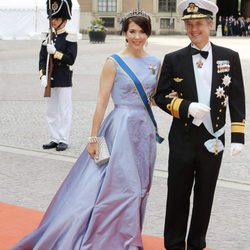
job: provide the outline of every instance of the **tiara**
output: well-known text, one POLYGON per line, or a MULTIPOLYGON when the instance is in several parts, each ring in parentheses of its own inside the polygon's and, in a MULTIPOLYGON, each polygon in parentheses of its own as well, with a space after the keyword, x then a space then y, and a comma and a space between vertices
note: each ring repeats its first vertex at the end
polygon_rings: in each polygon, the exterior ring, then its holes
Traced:
POLYGON ((143 17, 147 19, 148 20, 150 20, 150 17, 145 11, 137 9, 133 9, 135 10, 132 10, 126 15, 121 19, 120 23, 122 23, 128 19, 132 17, 137 17, 135 16, 142 17, 143 17))

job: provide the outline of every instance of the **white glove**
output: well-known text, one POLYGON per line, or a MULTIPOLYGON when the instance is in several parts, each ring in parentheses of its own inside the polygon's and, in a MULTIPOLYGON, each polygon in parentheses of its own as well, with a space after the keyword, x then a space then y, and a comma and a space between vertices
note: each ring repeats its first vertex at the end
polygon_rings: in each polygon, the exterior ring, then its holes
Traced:
POLYGON ((55 54, 56 50, 55 46, 53 45, 55 44, 47 44, 47 52, 50 54, 55 54))
POLYGON ((231 143, 231 147, 230 152, 231 156, 234 156, 242 152, 244 147, 244 144, 240 143, 231 143))
POLYGON ((188 113, 194 117, 194 119, 192 123, 197 126, 200 126, 204 117, 209 113, 210 109, 211 108, 206 105, 201 103, 192 102, 189 107, 188 113))
POLYGON ((188 109, 189 114, 193 116, 194 118, 201 119, 208 113, 209 113, 210 109, 211 108, 206 105, 201 103, 192 102, 189 107, 189 111, 188 109))
POLYGON ((43 75, 40 80, 41 85, 44 87, 48 86, 47 85, 47 79, 46 75, 43 75))

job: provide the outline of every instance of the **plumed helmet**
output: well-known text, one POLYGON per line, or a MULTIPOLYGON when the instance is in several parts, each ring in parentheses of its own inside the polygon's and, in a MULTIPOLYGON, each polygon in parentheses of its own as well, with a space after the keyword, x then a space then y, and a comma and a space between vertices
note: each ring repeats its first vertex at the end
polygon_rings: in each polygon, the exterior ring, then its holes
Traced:
POLYGON ((51 9, 51 14, 52 18, 56 18, 71 19, 72 13, 72 4, 71 0, 47 0, 47 10, 48 18, 50 15, 50 11, 51 9), (51 3, 51 7, 50 5, 51 3))

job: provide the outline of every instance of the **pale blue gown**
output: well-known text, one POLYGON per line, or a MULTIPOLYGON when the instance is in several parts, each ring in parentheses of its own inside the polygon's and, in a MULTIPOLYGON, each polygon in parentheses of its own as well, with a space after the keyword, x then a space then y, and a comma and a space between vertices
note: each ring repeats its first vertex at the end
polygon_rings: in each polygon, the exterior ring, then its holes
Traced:
MULTIPOLYGON (((114 104, 114 108, 101 125, 100 134, 105 136, 111 156, 109 162, 101 166, 97 166, 89 156, 87 150, 85 149, 71 170, 54 197, 37 229, 30 233, 19 242, 11 249, 57 250, 128 250, 130 245, 143 249, 141 236, 142 226, 146 203, 151 184, 156 154, 155 129, 130 79, 125 75, 120 66, 116 65, 117 72, 112 90, 112 97, 114 104)), ((152 93, 156 85, 158 71, 160 67, 160 59, 150 55, 140 58, 133 58, 121 55, 143 84, 148 95, 152 93)))

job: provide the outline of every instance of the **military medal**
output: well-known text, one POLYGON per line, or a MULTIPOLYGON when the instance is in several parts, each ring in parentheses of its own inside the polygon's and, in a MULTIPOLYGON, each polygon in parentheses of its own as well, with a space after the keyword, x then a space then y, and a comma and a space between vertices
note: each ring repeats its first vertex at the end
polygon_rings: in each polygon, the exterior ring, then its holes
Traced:
POLYGON ((218 148, 219 150, 218 142, 216 141, 214 145, 214 154, 217 155, 218 155, 219 151, 218 148))
POLYGON ((231 81, 231 77, 228 75, 224 75, 223 80, 222 78, 223 82, 223 84, 226 88, 227 87, 230 85, 231 81))
POLYGON ((230 70, 230 62, 227 60, 219 60, 215 63, 217 63, 217 73, 222 73, 229 72, 230 70))
POLYGON ((216 90, 215 95, 216 93, 216 97, 221 99, 221 98, 225 97, 225 92, 224 88, 219 86, 216 90))
POLYGON ((196 62, 196 66, 199 68, 202 68, 203 67, 203 63, 201 59, 200 59, 196 62))

